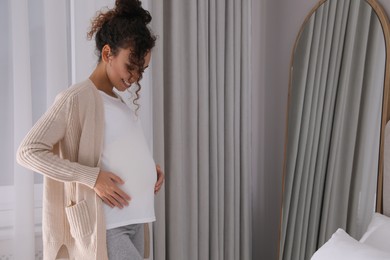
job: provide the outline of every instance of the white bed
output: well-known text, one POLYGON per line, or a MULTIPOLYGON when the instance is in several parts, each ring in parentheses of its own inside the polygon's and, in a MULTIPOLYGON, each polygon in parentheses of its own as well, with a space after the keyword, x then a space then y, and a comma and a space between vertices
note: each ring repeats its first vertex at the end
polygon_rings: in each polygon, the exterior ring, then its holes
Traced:
POLYGON ((384 148, 383 189, 383 193, 378 195, 383 201, 383 214, 377 213, 373 213, 373 216, 367 230, 359 241, 353 238, 342 229, 338 229, 326 243, 312 256, 311 260, 390 260, 390 120, 386 126, 385 131, 384 148))

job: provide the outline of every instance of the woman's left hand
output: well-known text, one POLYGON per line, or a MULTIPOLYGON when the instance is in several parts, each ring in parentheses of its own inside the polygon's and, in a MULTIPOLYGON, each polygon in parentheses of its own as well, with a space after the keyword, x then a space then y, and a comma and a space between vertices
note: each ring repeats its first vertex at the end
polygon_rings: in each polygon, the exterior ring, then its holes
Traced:
POLYGON ((160 190, 162 185, 164 181, 164 174, 159 165, 156 165, 157 177, 157 181, 155 185, 155 189, 154 190, 155 194, 160 190))

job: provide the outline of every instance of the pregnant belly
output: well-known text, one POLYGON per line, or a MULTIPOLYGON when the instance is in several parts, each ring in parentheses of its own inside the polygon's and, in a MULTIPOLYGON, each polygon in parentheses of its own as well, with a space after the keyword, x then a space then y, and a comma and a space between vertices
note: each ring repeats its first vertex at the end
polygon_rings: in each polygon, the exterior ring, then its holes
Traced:
POLYGON ((153 192, 157 177, 155 163, 146 144, 139 144, 140 140, 120 140, 104 148, 102 159, 102 168, 107 171, 109 171, 119 176, 125 183, 119 187, 133 198, 136 196, 140 196, 146 192, 153 192))

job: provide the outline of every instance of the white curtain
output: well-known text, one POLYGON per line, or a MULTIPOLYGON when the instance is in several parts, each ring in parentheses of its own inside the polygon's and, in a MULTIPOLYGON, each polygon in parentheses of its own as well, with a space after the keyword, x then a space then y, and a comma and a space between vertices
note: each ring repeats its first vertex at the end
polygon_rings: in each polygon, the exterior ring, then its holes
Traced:
MULTIPOLYGON (((0 26, 3 36, 0 46, 0 84, 1 88, 0 103, 0 119, 2 123, 0 129, 0 135, 2 147, 0 151, 0 162, 2 169, 0 176, 0 259, 14 259, 19 260, 42 259, 41 218, 41 211, 42 177, 23 168, 15 162, 15 153, 23 137, 35 122, 51 104, 58 93, 71 85, 89 76, 96 64, 97 58, 94 53, 94 42, 85 40, 91 18, 103 7, 113 5, 114 1, 108 0, 86 0, 80 1, 70 0, 1 0, 0 5, 0 26)), ((140 116, 150 144, 152 131, 150 92, 149 84, 150 77, 147 72, 141 85, 143 85, 140 116)), ((148 1, 143 1, 146 6, 148 1)))
POLYGON ((67 57, 67 39, 66 14, 55 10, 67 10, 65 1, 59 1, 55 3, 48 1, 37 1, 17 0, 17 1, 1 1, 4 22, 0 25, 2 30, 8 31, 8 41, 4 41, 5 46, 1 50, 1 55, 7 56, 2 61, 7 70, 1 70, 1 78, 6 81, 2 85, 8 95, 2 103, 7 114, 2 115, 2 120, 7 127, 7 132, 1 135, 7 146, 3 149, 1 159, 7 170, 0 181, 0 190, 6 194, 1 198, 7 198, 1 212, 2 216, 0 224, 5 231, 1 241, 2 247, 1 255, 14 259, 41 259, 42 255, 40 238, 41 210, 41 187, 42 179, 39 175, 35 177, 32 173, 18 165, 15 161, 16 150, 22 139, 35 121, 53 100, 56 93, 68 86, 67 57), (6 143, 11 139, 13 143, 6 143))

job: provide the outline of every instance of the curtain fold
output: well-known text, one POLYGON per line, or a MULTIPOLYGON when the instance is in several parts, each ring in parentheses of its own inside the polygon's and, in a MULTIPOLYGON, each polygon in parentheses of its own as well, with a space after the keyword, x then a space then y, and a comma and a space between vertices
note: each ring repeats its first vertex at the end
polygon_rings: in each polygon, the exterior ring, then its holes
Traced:
POLYGON ((385 68, 384 37, 379 20, 374 11, 366 1, 349 1, 327 1, 319 7, 306 24, 298 41, 294 55, 288 125, 287 161, 286 163, 281 250, 281 259, 310 259, 315 250, 325 243, 338 228, 342 228, 357 239, 362 235, 374 210, 376 177, 378 170, 379 146, 383 84, 385 68))
POLYGON ((12 186, 15 194, 9 194, 13 199, 12 205, 10 209, 13 214, 13 235, 1 241, 5 244, 10 242, 14 244, 13 252, 8 254, 14 259, 42 259, 42 243, 40 234, 41 214, 41 197, 35 197, 41 195, 40 184, 42 180, 41 176, 36 176, 30 171, 18 165, 15 160, 16 151, 23 138, 35 122, 45 110, 48 104, 52 103, 56 94, 69 86, 68 78, 67 47, 67 15, 66 11, 67 5, 66 1, 59 1, 55 3, 43 0, 32 4, 25 0, 18 0, 14 1, 8 1, 10 10, 7 16, 10 23, 10 46, 11 54, 7 62, 13 66, 10 75, 11 81, 13 112, 13 128, 14 142, 12 151, 14 164, 13 176, 14 180, 12 186), (60 7, 63 12, 54 12, 60 7), (18 242, 23 241, 23 246, 18 242))
POLYGON ((159 37, 153 56, 153 73, 154 135, 154 150, 156 160, 164 165, 166 179, 164 192, 158 196, 156 202, 157 220, 155 224, 154 255, 156 260, 165 259, 251 259, 250 170, 250 130, 249 48, 249 1, 209 1, 201 0, 188 3, 171 0, 156 3, 152 3, 153 28, 159 37))
POLYGON ((12 63, 12 70, 11 74, 13 94, 13 123, 14 143, 12 151, 14 159, 14 194, 8 194, 8 196, 14 196, 14 223, 13 228, 14 232, 13 237, 13 259, 34 259, 35 253, 35 245, 34 214, 34 178, 33 174, 16 163, 15 155, 18 147, 24 136, 31 127, 32 123, 31 80, 30 57, 30 44, 28 22, 29 15, 28 8, 28 0, 17 0, 15 1, 10 1, 10 12, 12 63), (20 245, 17 241, 23 241, 23 250, 21 250, 20 245))

